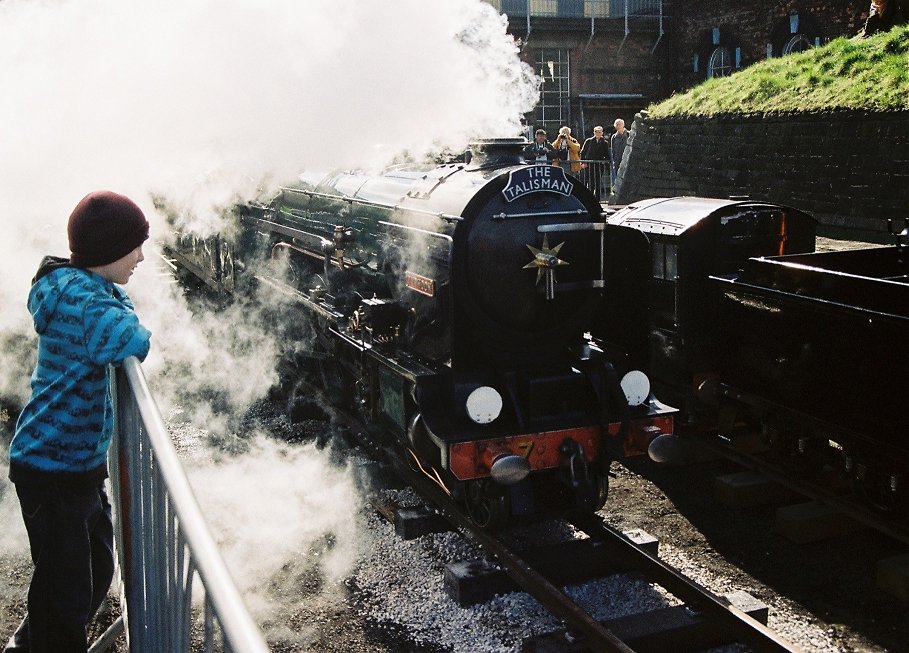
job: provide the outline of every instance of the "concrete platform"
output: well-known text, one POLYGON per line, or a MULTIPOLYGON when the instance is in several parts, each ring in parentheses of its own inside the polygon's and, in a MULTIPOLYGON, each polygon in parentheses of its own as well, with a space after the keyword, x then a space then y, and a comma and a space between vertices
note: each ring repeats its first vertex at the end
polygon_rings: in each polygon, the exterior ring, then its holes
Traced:
POLYGON ((714 484, 714 497, 717 502, 728 507, 737 509, 783 502, 790 502, 800 496, 792 490, 776 482, 757 471, 749 470, 716 477, 714 484))
POLYGON ((791 541, 799 544, 818 541, 851 533, 865 527, 859 523, 829 506, 819 502, 813 501, 782 507, 777 510, 774 531, 791 541))
POLYGON ((904 554, 879 560, 877 564, 876 583, 879 589, 905 602, 909 602, 909 553, 904 554))

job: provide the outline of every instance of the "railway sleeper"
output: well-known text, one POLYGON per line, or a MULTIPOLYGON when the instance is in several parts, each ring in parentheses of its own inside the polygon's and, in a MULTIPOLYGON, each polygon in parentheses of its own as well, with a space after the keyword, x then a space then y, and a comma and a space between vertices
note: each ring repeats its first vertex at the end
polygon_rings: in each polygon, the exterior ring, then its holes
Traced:
MULTIPOLYGON (((555 586, 578 584, 594 579, 635 570, 632 560, 615 555, 615 550, 606 543, 589 539, 579 539, 543 546, 521 552, 521 557, 532 567, 537 570, 555 586)), ((490 600, 496 595, 520 590, 519 585, 509 577, 506 571, 494 563, 480 560, 467 560, 448 564, 445 569, 444 586, 449 596, 463 608, 490 600)), ((624 536, 655 557, 658 552, 659 540, 639 529, 625 532, 624 536)))
MULTIPOLYGON (((614 634, 637 653, 642 653, 671 651, 681 653, 700 651, 737 641, 735 632, 727 626, 710 620, 697 610, 685 605, 679 605, 602 621, 602 625, 614 634)), ((523 653, 581 653, 589 651, 582 638, 577 637, 567 630, 561 630, 523 639, 519 650, 523 653)), ((738 591, 723 597, 733 606, 757 621, 766 625, 769 614, 768 606, 744 591, 738 591)))

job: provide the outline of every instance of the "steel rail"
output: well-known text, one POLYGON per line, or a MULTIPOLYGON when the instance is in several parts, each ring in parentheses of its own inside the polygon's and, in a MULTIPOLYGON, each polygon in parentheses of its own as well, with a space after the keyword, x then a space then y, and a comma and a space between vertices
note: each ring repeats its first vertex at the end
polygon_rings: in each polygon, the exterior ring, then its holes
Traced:
MULTIPOLYGON (((378 446, 384 456, 394 467, 397 473, 421 495, 436 506, 452 524, 466 532, 497 558, 505 572, 549 611, 585 637, 585 646, 595 653, 635 653, 613 633, 594 618, 583 608, 511 550, 497 538, 475 526, 463 513, 454 501, 427 477, 410 468, 408 464, 400 459, 399 453, 383 446, 378 446)), ((368 437, 361 422, 341 409, 332 408, 332 414, 340 423, 356 433, 358 439, 363 440, 368 437)), ((321 390, 310 386, 316 392, 321 394, 321 390)), ((370 446, 377 447, 376 442, 369 442, 370 446)))
POLYGON ((622 534, 606 524, 598 517, 591 514, 568 519, 572 524, 592 538, 606 541, 617 549, 618 554, 629 561, 650 580, 656 583, 692 608, 700 610, 709 618, 731 628, 733 632, 741 634, 742 643, 761 653, 799 653, 803 650, 790 644, 766 626, 685 576, 664 562, 627 539, 622 534))
POLYGON ((736 450, 732 444, 727 444, 718 434, 696 433, 683 436, 693 438, 697 444, 718 455, 734 462, 746 468, 760 472, 775 482, 787 487, 808 498, 833 507, 848 517, 877 531, 909 545, 909 526, 904 522, 893 521, 875 515, 858 501, 845 499, 832 490, 825 489, 823 486, 793 477, 778 466, 758 455, 736 450))
POLYGON ((399 462, 389 451, 388 456, 394 463, 396 470, 423 496, 435 504, 454 525, 465 531, 488 551, 494 555, 507 574, 551 613, 563 621, 576 632, 584 636, 584 645, 596 653, 635 653, 632 649, 561 590, 496 537, 476 527, 459 509, 455 502, 425 477, 399 462))
MULTIPOLYGON (((568 596, 499 539, 474 525, 458 506, 455 501, 426 476, 413 469, 388 446, 376 445, 358 418, 334 406, 331 413, 340 425, 352 431, 357 439, 373 448, 377 448, 403 479, 428 501, 435 505, 450 522, 473 538, 497 559, 504 570, 519 586, 576 633, 583 636, 583 646, 596 653, 635 653, 633 649, 568 596)), ((568 521, 589 536, 605 543, 636 570, 640 572, 694 609, 699 610, 733 633, 740 633, 744 642, 760 653, 804 653, 801 649, 787 642, 770 629, 636 545, 620 532, 610 527, 594 514, 573 517, 568 521)), ((322 395, 321 389, 307 384, 317 395, 322 395)))

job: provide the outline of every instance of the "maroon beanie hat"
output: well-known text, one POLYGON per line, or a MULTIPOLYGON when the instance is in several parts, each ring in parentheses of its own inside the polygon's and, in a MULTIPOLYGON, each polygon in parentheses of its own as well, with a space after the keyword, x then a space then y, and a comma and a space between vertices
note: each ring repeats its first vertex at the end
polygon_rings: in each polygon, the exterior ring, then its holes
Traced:
POLYGON ((78 203, 69 218, 67 229, 71 254, 70 261, 74 266, 91 267, 101 266, 118 260, 139 246, 149 237, 149 225, 141 209, 130 199, 122 195, 109 191, 97 191, 88 194, 78 203))

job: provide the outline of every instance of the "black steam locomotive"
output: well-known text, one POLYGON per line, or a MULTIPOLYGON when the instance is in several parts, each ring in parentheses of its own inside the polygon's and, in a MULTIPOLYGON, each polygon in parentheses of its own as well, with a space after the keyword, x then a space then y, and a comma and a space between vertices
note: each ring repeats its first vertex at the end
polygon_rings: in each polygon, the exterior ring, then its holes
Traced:
POLYGON ((909 494, 909 419, 902 407, 909 392, 909 290, 906 246, 815 254, 815 220, 791 207, 746 199, 668 198, 644 200, 603 216, 595 199, 561 167, 523 165, 518 140, 485 142, 469 163, 397 168, 375 177, 346 172, 313 179, 304 176, 269 201, 238 206, 236 231, 230 239, 181 237, 172 252, 180 267, 216 289, 232 291, 249 276, 288 295, 316 327, 315 357, 331 394, 358 409, 368 423, 378 424, 448 491, 463 499, 475 521, 488 526, 555 506, 599 507, 606 498, 608 462, 616 456, 647 452, 657 460, 672 456, 674 430, 715 433, 732 441, 743 429, 761 432, 765 446, 792 454, 797 469, 834 464, 850 475, 877 506, 891 510, 905 505, 909 494), (656 397, 682 409, 676 418, 656 397))
POLYGON ((646 234, 650 243, 649 280, 645 294, 639 298, 647 313, 645 332, 631 339, 627 333, 595 329, 594 333, 608 340, 618 340, 633 352, 650 375, 658 395, 669 403, 681 408, 687 425, 709 425, 715 418, 711 410, 706 416, 696 390, 706 382, 708 387, 716 381, 720 362, 728 355, 725 335, 739 327, 720 322, 721 295, 712 286, 711 276, 735 274, 752 257, 811 252, 815 247, 815 220, 804 212, 788 207, 741 198, 724 199, 693 197, 647 199, 624 207, 608 216, 608 223, 629 227, 646 234))
MULTIPOLYGON (((650 279, 640 301, 647 305, 646 333, 633 337, 605 326, 593 329, 598 339, 620 342, 646 368, 658 396, 682 409, 676 424, 678 432, 714 432, 734 445, 740 439, 779 455, 798 474, 829 468, 840 469, 877 508, 897 512, 909 503, 909 413, 904 409, 909 392, 909 250, 904 233, 895 246, 815 253, 815 220, 794 208, 743 199, 682 198, 646 200, 624 207, 607 218, 610 224, 627 226, 647 234, 650 241, 650 279), (759 432, 760 442, 744 436, 759 432)), ((655 457, 672 455, 668 447, 655 457)))
POLYGON ((493 527, 514 518, 575 509, 596 510, 606 501, 610 460, 643 448, 660 435, 672 434, 674 409, 660 403, 650 391, 649 380, 624 348, 605 352, 588 335, 592 325, 606 321, 615 330, 642 332, 644 315, 633 308, 648 279, 648 242, 640 231, 604 223, 596 198, 562 168, 521 162, 522 139, 498 139, 474 147, 465 161, 429 167, 401 166, 374 177, 347 172, 312 179, 304 176, 270 200, 238 206, 233 236, 202 239, 181 235, 169 251, 178 266, 215 288, 232 291, 250 277, 288 297, 317 332, 312 350, 329 394, 359 411, 366 423, 377 425, 403 458, 409 458, 449 493, 463 501, 474 522, 493 527))

